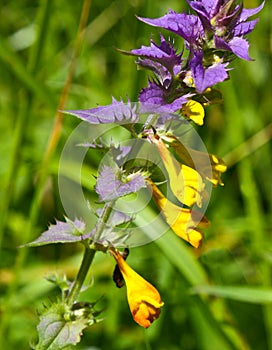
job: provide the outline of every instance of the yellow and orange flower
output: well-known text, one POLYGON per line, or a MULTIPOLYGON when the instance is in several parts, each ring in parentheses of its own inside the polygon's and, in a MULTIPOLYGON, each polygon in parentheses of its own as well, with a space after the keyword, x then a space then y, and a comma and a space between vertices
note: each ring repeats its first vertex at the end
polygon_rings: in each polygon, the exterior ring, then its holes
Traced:
POLYGON ((127 297, 130 310, 135 321, 144 328, 148 328, 154 320, 155 321, 159 317, 160 313, 160 309, 164 304, 161 299, 160 295, 156 288, 148 282, 133 270, 127 263, 124 259, 120 252, 112 248, 111 250, 110 250, 117 263, 125 281, 127 290, 127 297))
POLYGON ((163 163, 167 171, 169 178, 169 183, 171 190, 176 197, 179 201, 187 206, 191 207, 196 203, 198 207, 201 207, 203 201, 206 197, 205 188, 204 190, 205 185, 201 177, 197 171, 189 166, 179 163, 174 157, 168 149, 161 138, 157 135, 149 135, 149 139, 156 147, 161 157, 163 163))
POLYGON ((149 182, 151 186, 152 190, 152 196, 166 221, 171 228, 172 228, 173 232, 196 248, 200 246, 203 239, 203 234, 201 230, 203 228, 209 228, 209 222, 207 218, 201 213, 192 210, 187 208, 183 208, 176 205, 167 199, 153 182, 150 180, 149 182))

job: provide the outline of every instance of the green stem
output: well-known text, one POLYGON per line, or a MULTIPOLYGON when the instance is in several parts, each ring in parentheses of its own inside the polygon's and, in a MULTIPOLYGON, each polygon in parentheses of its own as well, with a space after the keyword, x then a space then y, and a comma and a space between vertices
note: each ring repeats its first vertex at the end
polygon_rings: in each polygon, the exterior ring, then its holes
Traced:
MULTIPOLYGON (((89 243, 85 243, 85 250, 82 262, 76 278, 73 285, 71 290, 67 297, 66 302, 69 307, 71 307, 75 301, 76 301, 89 270, 96 252, 96 249, 90 248, 89 243)), ((98 241, 105 228, 112 210, 112 207, 116 200, 110 202, 105 205, 101 216, 97 224, 95 234, 94 232, 93 241, 96 242, 98 241)))
POLYGON ((68 295, 66 302, 69 307, 71 307, 75 301, 76 301, 86 277, 96 252, 94 249, 89 249, 91 248, 87 245, 86 244, 84 254, 80 268, 71 290, 69 294, 68 295))
POLYGON ((99 221, 98 222, 95 234, 94 233, 93 241, 96 242, 98 241, 101 235, 102 234, 106 224, 112 211, 112 208, 116 200, 112 200, 114 201, 109 202, 104 206, 102 214, 99 221))

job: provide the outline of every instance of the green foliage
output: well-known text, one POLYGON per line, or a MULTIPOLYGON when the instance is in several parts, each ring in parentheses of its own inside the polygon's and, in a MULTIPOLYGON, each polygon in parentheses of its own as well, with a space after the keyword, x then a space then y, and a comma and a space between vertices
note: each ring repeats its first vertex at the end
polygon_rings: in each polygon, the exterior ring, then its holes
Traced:
POLYGON ((93 311, 92 305, 85 305, 80 308, 75 308, 71 311, 67 310, 66 305, 62 303, 51 304, 51 306, 43 312, 40 318, 40 322, 37 327, 39 337, 39 341, 35 348, 37 350, 55 350, 64 349, 71 345, 75 345, 80 341, 82 330, 98 321, 94 317, 100 313, 93 311))
POLYGON ((250 303, 254 303, 267 304, 272 303, 272 289, 258 287, 232 286, 222 286, 216 285, 218 286, 198 286, 193 290, 199 294, 204 294, 221 297, 250 303))
MULTIPOLYGON (((250 55, 256 59, 252 62, 237 62, 231 74, 231 80, 218 86, 225 104, 208 107, 205 127, 197 129, 209 150, 223 158, 230 167, 223 177, 225 186, 213 191, 207 215, 212 222, 201 249, 195 250, 168 233, 152 244, 130 250, 129 263, 159 288, 165 302, 160 319, 149 329, 144 331, 134 324, 128 310, 123 289, 116 289, 111 279, 115 263, 103 254, 96 255, 90 277, 95 280, 95 288, 86 289, 81 297, 85 300, 96 300, 103 295, 105 321, 87 327, 92 317, 92 305, 80 304, 66 324, 64 304, 47 308, 40 321, 49 325, 49 316, 59 331, 70 330, 71 323, 85 335, 75 349, 105 349, 211 350, 211 343, 219 349, 272 350, 271 262, 272 253, 271 186, 271 103, 272 87, 271 13, 268 1, 251 36, 250 55)), ((0 349, 29 349, 29 343, 36 338, 37 312, 43 304, 58 297, 60 291, 43 278, 56 269, 66 274, 68 279, 75 278, 81 257, 81 245, 57 245, 31 249, 17 247, 36 239, 40 233, 47 230, 48 223, 63 219, 63 210, 57 184, 60 155, 67 139, 79 122, 67 115, 62 121, 62 132, 51 156, 50 165, 43 162, 59 101, 71 62, 83 1, 16 1, 1 3, 0 73, 1 137, 0 141, 1 225, 6 222, 0 245, 0 349), (46 165, 44 187, 37 188, 46 165), (8 191, 8 199, 3 203, 2 193, 8 191)), ((121 55, 114 48, 129 50, 148 43, 150 35, 155 32, 135 19, 135 14, 146 17, 162 16, 170 7, 179 12, 187 6, 185 1, 116 1, 107 0, 102 2, 93 1, 83 40, 76 63, 76 68, 65 109, 83 109, 111 103, 111 96, 135 99, 141 87, 147 84, 146 71, 137 71, 133 58, 121 55)), ((91 201, 98 200, 93 190, 94 179, 102 154, 92 150, 87 156, 80 176, 75 172, 76 162, 68 162, 59 170, 74 184, 82 183, 85 197, 91 201)), ((108 136, 118 139, 124 131, 117 128, 108 136)), ((77 202, 71 185, 66 195, 77 202)), ((246 7, 258 6, 259 1, 245 1, 246 7)), ((75 344, 78 336, 71 332, 70 344, 75 344)), ((90 217, 90 227, 95 223, 90 217)))

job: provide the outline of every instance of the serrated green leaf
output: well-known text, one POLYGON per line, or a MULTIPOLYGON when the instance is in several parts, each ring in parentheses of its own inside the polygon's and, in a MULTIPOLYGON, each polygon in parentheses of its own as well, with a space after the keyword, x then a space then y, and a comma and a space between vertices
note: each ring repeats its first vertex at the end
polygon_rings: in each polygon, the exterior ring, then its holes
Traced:
POLYGON ((272 303, 272 289, 270 288, 257 287, 241 286, 210 286, 207 285, 203 286, 197 286, 193 288, 193 293, 200 294, 210 295, 225 298, 244 302, 260 304, 265 304, 272 303))
POLYGON ((87 327, 96 322, 96 321, 92 314, 92 310, 85 308, 83 312, 76 311, 67 312, 64 304, 54 304, 40 316, 40 322, 37 327, 39 337, 39 341, 36 350, 60 350, 65 348, 70 345, 76 345, 80 341, 83 330, 87 327))

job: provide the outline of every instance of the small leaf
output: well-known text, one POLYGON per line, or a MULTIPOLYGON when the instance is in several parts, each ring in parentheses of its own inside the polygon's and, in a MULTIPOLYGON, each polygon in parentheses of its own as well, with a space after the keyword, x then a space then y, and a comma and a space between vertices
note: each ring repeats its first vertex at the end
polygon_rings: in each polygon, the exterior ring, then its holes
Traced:
POLYGON ((75 345, 79 342, 84 329, 97 321, 95 319, 92 313, 93 309, 91 303, 89 307, 84 307, 78 310, 67 312, 64 304, 54 304, 40 316, 40 322, 37 327, 39 337, 39 341, 36 347, 36 350, 58 350, 63 349, 70 345, 75 345))
POLYGON ((45 277, 47 281, 48 281, 55 284, 55 285, 59 287, 62 292, 64 292, 68 291, 71 286, 72 282, 68 281, 65 275, 60 275, 56 273, 52 274, 51 274, 45 277))
POLYGON ((40 237, 33 241, 24 245, 23 247, 29 247, 38 246, 55 243, 68 243, 81 241, 88 238, 90 234, 85 234, 85 230, 86 226, 84 222, 77 219, 72 221, 66 218, 66 222, 56 221, 56 224, 50 225, 48 230, 42 233, 40 237))
POLYGON ((101 171, 97 180, 96 191, 100 197, 100 201, 110 201, 126 195, 132 193, 134 193, 146 186, 145 180, 143 175, 139 172, 135 173, 125 176, 121 173, 120 169, 115 170, 108 166, 104 166, 101 171))
POLYGON ((198 294, 202 294, 215 296, 234 300, 251 303, 263 304, 272 303, 272 289, 265 288, 256 286, 257 287, 247 286, 211 286, 205 285, 203 286, 197 286, 193 288, 193 293, 198 294))
MULTIPOLYGON (((131 222, 133 218, 130 216, 120 211, 114 210, 113 210, 108 220, 107 225, 113 227, 121 225, 127 223, 131 222)), ((103 209, 99 208, 96 212, 97 212, 98 216, 101 216, 103 209)))
POLYGON ((128 228, 119 228, 121 229, 110 227, 106 227, 101 237, 99 238, 98 243, 105 247, 109 246, 109 242, 111 247, 112 246, 122 248, 120 247, 125 248, 127 245, 126 241, 127 241, 131 234, 131 230, 128 228))
POLYGON ((114 159, 117 165, 120 166, 123 164, 124 164, 125 159, 127 158, 132 149, 132 147, 130 146, 119 146, 121 145, 116 146, 112 145, 111 148, 110 152, 111 152, 112 159, 114 159))

